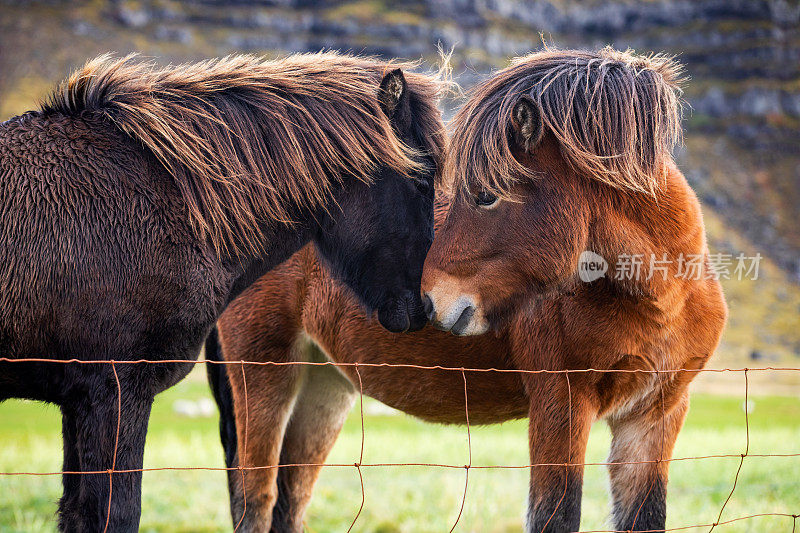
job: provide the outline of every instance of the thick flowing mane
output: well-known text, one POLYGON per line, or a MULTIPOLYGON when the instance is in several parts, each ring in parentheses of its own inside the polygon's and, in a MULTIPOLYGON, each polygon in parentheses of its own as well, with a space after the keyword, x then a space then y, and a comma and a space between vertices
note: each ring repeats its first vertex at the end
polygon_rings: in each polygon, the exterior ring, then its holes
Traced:
POLYGON ((535 172, 519 163, 513 155, 512 110, 521 95, 528 95, 540 106, 545 131, 553 134, 559 143, 563 157, 577 172, 616 188, 655 195, 664 180, 666 163, 671 159, 671 151, 681 134, 681 66, 670 58, 662 55, 640 56, 631 51, 621 52, 608 47, 596 52, 548 49, 519 58, 475 89, 453 120, 451 146, 446 172, 454 187, 478 187, 507 198, 510 188, 518 179, 535 177, 535 172))
POLYGON ((406 71, 416 65, 330 53, 296 54, 272 61, 246 54, 162 68, 130 56, 118 59, 105 55, 92 60, 69 77, 46 100, 41 113, 79 114, 87 111, 100 113, 132 138, 137 139, 159 159, 171 173, 187 205, 194 229, 202 236, 209 237, 218 250, 256 251, 259 225, 268 220, 290 222, 288 207, 312 208, 325 204, 337 181, 349 176, 369 183, 377 164, 385 164, 407 175, 419 169, 419 154, 400 140, 379 104, 378 93, 381 77, 394 68, 404 68, 417 135, 425 150, 438 161, 443 158, 446 137, 436 104, 447 82, 439 78, 406 71))

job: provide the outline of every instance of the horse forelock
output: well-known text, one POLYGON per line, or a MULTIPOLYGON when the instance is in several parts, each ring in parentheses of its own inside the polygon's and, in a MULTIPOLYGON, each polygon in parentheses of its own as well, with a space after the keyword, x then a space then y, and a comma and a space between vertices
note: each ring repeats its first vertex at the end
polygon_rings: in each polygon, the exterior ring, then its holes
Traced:
MULTIPOLYGON (((46 100, 41 113, 55 112, 70 115, 97 111, 131 137, 138 140, 158 158, 172 174, 189 211, 191 224, 199 236, 209 238, 218 251, 238 253, 260 252, 259 225, 271 221, 291 222, 291 209, 313 209, 326 204, 335 185, 347 176, 370 183, 376 168, 382 164, 408 176, 420 171, 419 150, 404 143, 380 108, 377 89, 384 74, 395 68, 413 69, 414 63, 390 63, 371 58, 331 53, 298 54, 272 61, 246 54, 162 68, 131 55, 119 59, 106 54, 91 60, 69 77, 46 100)), ((422 149, 442 165, 446 136, 436 104, 450 83, 442 76, 405 72, 422 149)))
POLYGON ((451 145, 446 167, 447 181, 456 190, 481 188, 505 198, 511 198, 510 189, 521 179, 535 179, 536 171, 520 163, 514 154, 516 149, 512 133, 512 110, 521 95, 528 95, 539 105, 545 130, 555 136, 563 157, 572 169, 581 174, 615 188, 656 196, 664 182, 673 147, 680 139, 682 67, 670 57, 662 55, 644 56, 607 47, 597 52, 547 49, 517 59, 475 89, 453 119, 451 145))

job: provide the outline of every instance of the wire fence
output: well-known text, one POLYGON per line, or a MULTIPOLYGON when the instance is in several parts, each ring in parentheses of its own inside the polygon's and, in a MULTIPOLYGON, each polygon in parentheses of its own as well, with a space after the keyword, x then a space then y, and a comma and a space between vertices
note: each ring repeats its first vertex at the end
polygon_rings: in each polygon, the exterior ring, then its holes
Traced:
MULTIPOLYGON (((241 488, 245 491, 244 474, 248 471, 298 467, 355 468, 359 476, 361 491, 360 505, 347 531, 352 531, 363 511, 366 499, 362 468, 381 467, 424 467, 454 469, 463 469, 465 473, 464 489, 458 514, 449 532, 455 531, 462 517, 466 503, 470 469, 527 469, 539 467, 574 467, 653 464, 721 458, 740 458, 731 488, 714 521, 648 531, 679 531, 708 528, 709 533, 717 527, 756 518, 771 517, 786 518, 792 533, 797 533, 797 523, 800 516, 800 502, 796 513, 778 512, 752 514, 723 520, 722 516, 736 489, 745 459, 770 457, 781 458, 800 457, 800 453, 750 454, 750 424, 747 406, 750 399, 749 372, 800 372, 800 368, 788 367, 675 369, 670 370, 608 369, 528 370, 518 369, 449 367, 437 365, 424 365, 389 363, 314 362, 306 361, 276 362, 269 361, 149 360, 142 359, 129 361, 29 358, 13 359, 0 357, 0 363, 40 363, 110 365, 117 385, 117 411, 114 453, 109 469, 94 471, 12 472, 0 472, 0 476, 108 475, 109 494, 104 532, 108 531, 110 521, 114 474, 161 471, 239 471, 242 477, 241 488), (565 375, 571 408, 572 393, 569 376, 573 374, 606 373, 654 374, 663 388, 661 378, 666 375, 681 373, 743 373, 744 379, 745 449, 740 453, 736 453, 664 458, 663 453, 659 459, 643 461, 535 463, 512 465, 472 465, 472 439, 469 418, 467 374, 490 372, 520 374, 542 374, 565 375), (246 420, 241 456, 247 457, 249 408, 246 372, 247 366, 313 366, 352 367, 358 379, 361 441, 358 460, 352 463, 303 463, 225 467, 186 466, 182 467, 161 467, 134 469, 116 469, 122 408, 122 390, 116 366, 131 364, 226 364, 228 372, 241 371, 246 420), (365 436, 363 402, 363 383, 360 368, 390 368, 461 373, 464 385, 465 426, 469 461, 463 464, 412 462, 387 462, 363 463, 365 436)), ((244 506, 241 518, 234 528, 234 533, 238 532, 246 513, 247 493, 243 495, 244 506)), ((631 530, 584 530, 583 533, 625 533, 631 530)), ((666 419, 661 388, 662 430, 666 419)), ((572 422, 570 408, 569 430, 571 436, 572 422)), ((562 501, 568 492, 565 484, 562 501)), ((551 517, 558 511, 559 502, 551 517)), ((570 440, 570 448, 568 457, 572 457, 570 440)))

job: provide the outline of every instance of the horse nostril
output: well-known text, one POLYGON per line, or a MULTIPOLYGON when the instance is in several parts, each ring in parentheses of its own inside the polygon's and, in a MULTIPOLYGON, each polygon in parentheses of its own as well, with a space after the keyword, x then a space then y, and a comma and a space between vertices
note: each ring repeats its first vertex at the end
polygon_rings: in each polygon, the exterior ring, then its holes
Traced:
POLYGON ((427 294, 423 294, 423 305, 424 311, 429 320, 432 320, 433 317, 434 307, 432 300, 427 294))
POLYGON ((459 317, 453 325, 451 329, 451 332, 456 335, 461 335, 465 331, 469 324, 475 312, 475 307, 469 304, 462 312, 459 317))

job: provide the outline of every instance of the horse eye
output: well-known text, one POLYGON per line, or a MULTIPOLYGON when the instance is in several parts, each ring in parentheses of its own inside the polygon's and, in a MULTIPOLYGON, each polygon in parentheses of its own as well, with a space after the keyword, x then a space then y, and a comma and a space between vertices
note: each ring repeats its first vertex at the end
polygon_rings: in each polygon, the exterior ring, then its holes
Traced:
POLYGON ((427 195, 431 190, 431 185, 427 179, 415 179, 414 184, 422 195, 427 195))
POLYGON ((499 199, 498 197, 484 190, 483 189, 480 193, 475 196, 475 202, 477 206, 484 208, 489 208, 494 207, 497 203, 499 199))

